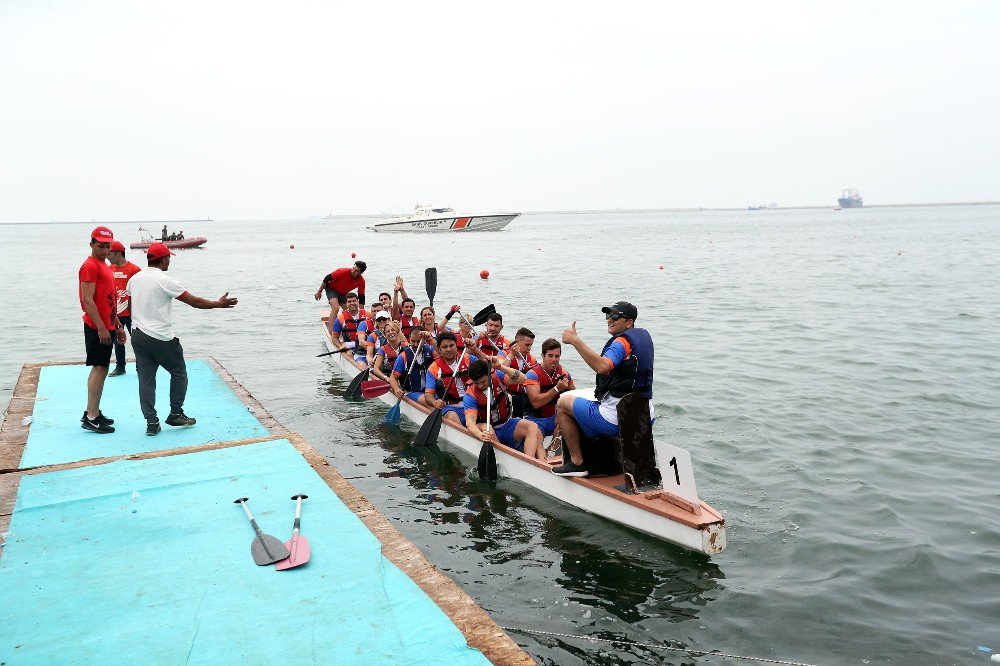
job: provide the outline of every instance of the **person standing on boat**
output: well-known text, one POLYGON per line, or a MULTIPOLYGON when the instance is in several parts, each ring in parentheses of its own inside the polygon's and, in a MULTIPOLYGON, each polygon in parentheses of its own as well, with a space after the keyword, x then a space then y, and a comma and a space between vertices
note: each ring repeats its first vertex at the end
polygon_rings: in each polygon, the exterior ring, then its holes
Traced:
POLYGON ((615 437, 619 435, 617 408, 619 400, 630 392, 643 393, 649 401, 651 418, 653 414, 652 389, 653 381, 654 347, 648 330, 634 327, 638 309, 630 302, 620 301, 611 306, 602 308, 606 316, 608 334, 612 335, 598 355, 577 335, 576 322, 563 332, 562 340, 576 349, 588 366, 596 372, 595 400, 567 395, 560 397, 557 406, 557 423, 562 433, 564 445, 563 465, 552 470, 556 475, 582 477, 589 475, 583 460, 580 442, 581 433, 588 438, 603 436, 615 437))
POLYGON ((466 423, 473 436, 483 442, 496 442, 522 452, 534 459, 545 460, 547 456, 541 431, 537 425, 529 420, 514 417, 508 387, 525 382, 525 376, 519 371, 504 364, 502 357, 492 356, 489 361, 478 360, 471 364, 469 370, 470 383, 463 399, 466 423), (492 401, 488 403, 487 388, 492 401), (487 418, 491 427, 487 431, 487 418))
POLYGON ((147 422, 146 435, 155 436, 161 429, 155 406, 156 392, 156 373, 160 366, 170 373, 170 412, 165 421, 169 426, 193 426, 197 421, 183 412, 188 382, 182 345, 172 329, 172 305, 174 298, 197 309, 233 308, 239 299, 229 297, 227 292, 215 301, 192 295, 174 278, 167 275, 173 253, 162 243, 154 243, 147 250, 147 268, 134 275, 128 283, 127 292, 131 299, 133 334, 132 343, 136 358, 136 370, 139 382, 139 399, 141 411, 147 422))
POLYGON ((316 300, 320 299, 324 292, 331 306, 330 320, 332 324, 336 319, 341 308, 345 306, 347 295, 355 290, 361 306, 365 304, 365 280, 362 275, 367 267, 366 262, 359 260, 350 267, 338 268, 324 277, 320 286, 314 295, 316 300))
POLYGON ((161 234, 161 241, 165 242, 169 240, 169 235, 167 225, 165 224, 162 229, 161 234))
POLYGON ((396 398, 402 399, 404 395, 415 402, 422 403, 425 385, 426 371, 433 360, 434 349, 423 342, 423 337, 419 328, 413 328, 409 337, 410 345, 403 347, 397 356, 388 382, 396 398))
MULTIPOLYGON (((127 284, 131 277, 140 271, 139 267, 126 259, 124 245, 118 241, 113 241, 109 255, 117 296, 117 313, 120 324, 131 334, 131 319, 130 300, 126 290, 127 284)), ((120 376, 125 374, 126 354, 125 344, 119 343, 116 338, 114 347, 116 366, 109 376, 120 376)))
POLYGON ((111 230, 101 225, 92 230, 90 242, 91 252, 79 269, 79 298, 83 314, 86 365, 90 367, 87 385, 87 407, 81 419, 81 428, 105 435, 115 431, 114 420, 104 416, 100 410, 100 402, 109 368, 114 339, 124 345, 125 333, 118 321, 114 276, 106 261, 114 239, 111 230))
POLYGON ((556 428, 556 404, 561 394, 577 388, 571 376, 561 365, 561 345, 554 337, 544 341, 541 348, 542 360, 534 365, 528 372, 525 388, 530 404, 527 417, 538 424, 545 436, 554 435, 556 428))

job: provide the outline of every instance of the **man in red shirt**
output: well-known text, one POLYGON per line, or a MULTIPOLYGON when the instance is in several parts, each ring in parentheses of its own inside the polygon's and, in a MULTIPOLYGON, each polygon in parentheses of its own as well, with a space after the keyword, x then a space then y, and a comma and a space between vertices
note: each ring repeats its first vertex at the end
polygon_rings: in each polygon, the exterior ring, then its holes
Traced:
POLYGON ((125 333, 118 322, 116 295, 113 274, 106 262, 113 240, 113 234, 107 227, 99 226, 92 231, 90 240, 91 254, 84 262, 79 271, 79 296, 83 313, 86 363, 91 369, 88 379, 88 395, 87 408, 81 419, 81 424, 84 429, 103 434, 114 432, 113 420, 106 417, 100 412, 100 401, 109 368, 114 336, 124 345, 125 333))
MULTIPOLYGON (((141 270, 138 266, 128 261, 125 257, 125 249, 123 243, 113 240, 109 257, 112 269, 117 297, 117 313, 120 324, 131 334, 131 321, 130 298, 126 290, 127 283, 132 276, 141 270)), ((116 341, 114 347, 116 362, 116 368, 108 375, 113 377, 125 375, 125 358, 126 354, 125 345, 116 341)))
POLYGON ((359 300, 359 304, 363 307, 365 303, 365 281, 362 275, 367 267, 366 262, 359 260, 350 267, 336 269, 324 277, 320 286, 314 296, 317 301, 324 292, 331 306, 330 322, 336 321, 340 308, 346 306, 346 299, 348 294, 356 291, 359 300))

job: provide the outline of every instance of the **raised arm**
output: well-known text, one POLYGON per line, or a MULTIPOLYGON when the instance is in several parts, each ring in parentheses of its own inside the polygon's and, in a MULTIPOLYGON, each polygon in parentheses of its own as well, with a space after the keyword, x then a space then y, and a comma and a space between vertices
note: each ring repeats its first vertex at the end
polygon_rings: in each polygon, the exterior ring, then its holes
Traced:
POLYGON ((196 296, 186 291, 176 298, 177 299, 197 309, 233 308, 238 302, 239 299, 228 297, 228 291, 216 300, 210 300, 196 296))
POLYGON ((562 342, 573 346, 590 368, 600 375, 608 375, 613 369, 613 362, 594 351, 581 339, 576 330, 576 322, 574 321, 570 329, 565 329, 562 336, 562 342))

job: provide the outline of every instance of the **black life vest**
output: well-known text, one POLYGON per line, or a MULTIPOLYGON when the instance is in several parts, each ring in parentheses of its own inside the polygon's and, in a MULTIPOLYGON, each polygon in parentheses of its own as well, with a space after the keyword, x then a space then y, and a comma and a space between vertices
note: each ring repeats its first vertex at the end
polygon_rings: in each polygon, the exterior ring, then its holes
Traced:
POLYGON ((411 346, 404 347, 401 353, 409 373, 401 378, 402 388, 407 391, 424 391, 426 380, 426 371, 433 360, 433 350, 428 344, 421 345, 422 351, 422 358, 420 358, 414 363, 413 361, 415 352, 411 346))
POLYGON ((631 354, 614 368, 608 375, 597 374, 596 379, 595 398, 602 401, 608 395, 618 398, 634 392, 641 393, 648 399, 652 399, 653 370, 654 354, 652 339, 646 329, 638 328, 631 328, 619 335, 613 336, 604 346, 601 353, 603 356, 618 337, 626 337, 632 349, 631 354))

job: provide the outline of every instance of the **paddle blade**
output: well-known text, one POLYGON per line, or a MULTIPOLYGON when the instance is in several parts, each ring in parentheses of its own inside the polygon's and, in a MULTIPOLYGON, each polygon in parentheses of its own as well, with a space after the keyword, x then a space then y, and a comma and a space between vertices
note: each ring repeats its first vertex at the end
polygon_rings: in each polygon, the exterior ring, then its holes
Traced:
POLYGON ((491 304, 477 313, 472 320, 474 326, 480 326, 486 323, 490 315, 496 313, 495 305, 491 304))
POLYGON ((367 369, 356 376, 354 378, 345 390, 344 395, 345 398, 357 398, 361 396, 361 385, 363 382, 368 380, 369 371, 367 369))
POLYGON ((391 407, 388 411, 385 416, 385 422, 392 424, 398 424, 400 421, 400 414, 401 400, 398 400, 396 404, 391 407))
POLYGON ((289 557, 289 551, 283 543, 271 535, 261 534, 251 543, 251 554, 256 564, 262 566, 273 564, 289 557))
POLYGON ((430 267, 425 270, 425 282, 429 303, 432 307, 435 294, 436 294, 437 280, 437 271, 436 267, 430 267))
POLYGON ((436 443, 441 426, 442 418, 442 413, 440 409, 436 409, 430 413, 421 426, 414 441, 414 446, 428 446, 436 443))
POLYGON ((493 445, 489 442, 484 442, 480 452, 477 467, 477 473, 481 481, 496 481, 498 477, 497 465, 493 445))
POLYGON ((275 566, 276 570, 284 570, 303 565, 309 561, 311 554, 311 549, 308 541, 303 535, 297 535, 284 543, 290 554, 288 558, 279 562, 275 566))
POLYGON ((362 396, 366 399, 376 398, 383 395, 391 390, 391 386, 385 381, 376 379, 364 382, 361 385, 361 390, 362 396))

